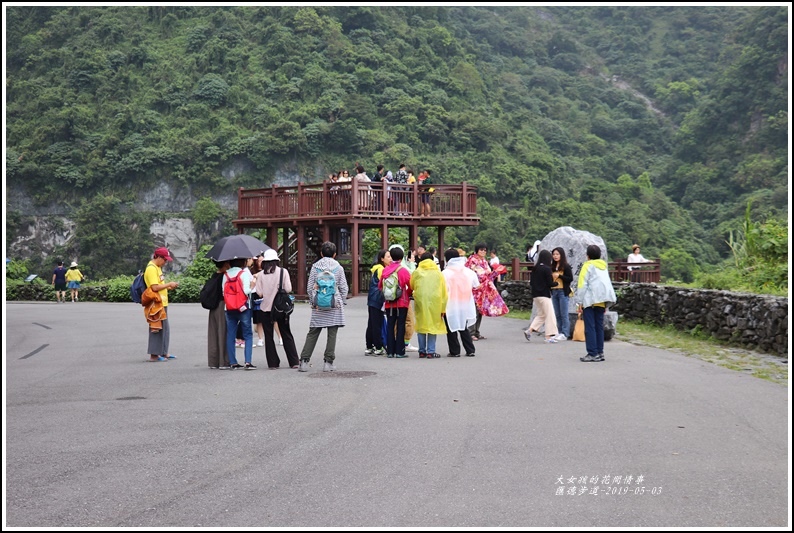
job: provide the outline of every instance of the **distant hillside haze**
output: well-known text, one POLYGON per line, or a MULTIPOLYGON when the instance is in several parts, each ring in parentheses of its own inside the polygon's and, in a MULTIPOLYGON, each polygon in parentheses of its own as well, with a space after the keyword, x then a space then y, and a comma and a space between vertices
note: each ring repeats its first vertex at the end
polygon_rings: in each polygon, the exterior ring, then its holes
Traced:
MULTIPOLYGON (((164 193, 205 200, 187 214, 203 227, 234 218, 217 198, 235 198, 237 188, 267 186, 286 175, 312 183, 359 161, 371 175, 377 164, 432 170, 439 183, 467 182, 478 187, 481 226, 454 230, 447 240, 467 245, 486 241, 505 262, 557 227, 570 226, 602 236, 614 258, 629 254, 632 243, 640 243, 644 255, 704 269, 729 257, 728 235, 740 226, 749 200, 754 219, 788 217, 788 8, 783 6, 642 6, 376 7, 6 6, 6 175, 8 195, 63 214, 76 226, 73 239, 45 253, 78 256, 112 274, 114 254, 144 256, 150 237, 139 228, 174 213, 141 210, 144 196, 165 183, 164 193), (111 239, 104 226, 133 229, 128 239, 111 239)), ((21 200, 7 203, 8 252, 14 255, 15 238, 34 222, 21 200)))

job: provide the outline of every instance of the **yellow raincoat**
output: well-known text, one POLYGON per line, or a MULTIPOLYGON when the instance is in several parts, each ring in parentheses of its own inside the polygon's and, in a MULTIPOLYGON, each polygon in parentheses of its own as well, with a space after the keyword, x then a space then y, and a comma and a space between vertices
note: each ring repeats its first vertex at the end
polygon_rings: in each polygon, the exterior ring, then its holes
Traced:
POLYGON ((446 328, 442 315, 446 309, 448 297, 446 282, 438 266, 433 260, 425 260, 420 262, 411 276, 410 285, 413 291, 415 315, 415 333, 422 333, 440 335, 446 334, 446 328))

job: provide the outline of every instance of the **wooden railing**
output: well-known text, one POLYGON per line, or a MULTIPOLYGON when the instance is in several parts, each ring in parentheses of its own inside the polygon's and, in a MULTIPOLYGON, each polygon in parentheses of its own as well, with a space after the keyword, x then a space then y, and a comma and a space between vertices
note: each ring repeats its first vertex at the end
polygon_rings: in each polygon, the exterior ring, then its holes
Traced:
POLYGON ((612 281, 625 281, 649 283, 660 283, 661 262, 659 258, 645 263, 629 263, 625 260, 614 261, 609 263, 609 270, 612 281))
POLYGON ((302 183, 295 186, 248 189, 240 188, 238 192, 238 220, 289 220, 312 219, 340 216, 391 217, 422 217, 422 204, 430 203, 431 216, 452 221, 458 219, 477 220, 477 189, 465 183, 452 185, 412 185, 377 182, 366 183, 354 181, 341 184, 325 181, 319 184, 308 185, 302 183))

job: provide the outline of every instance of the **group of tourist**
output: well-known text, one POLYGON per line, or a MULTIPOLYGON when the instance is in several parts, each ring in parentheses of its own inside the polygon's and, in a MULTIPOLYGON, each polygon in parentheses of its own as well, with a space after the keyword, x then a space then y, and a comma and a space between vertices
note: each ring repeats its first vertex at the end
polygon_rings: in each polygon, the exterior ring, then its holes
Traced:
MULTIPOLYGON (((480 329, 482 316, 501 316, 509 312, 494 283, 506 270, 493 252, 490 261, 486 260, 487 246, 478 243, 469 257, 459 247, 444 251, 445 264, 442 271, 434 248, 406 252, 400 244, 378 252, 376 263, 372 268, 367 300, 368 312, 364 355, 404 359, 409 351, 419 351, 419 358, 438 359, 436 340, 438 335, 446 335, 449 351, 447 357, 476 356, 475 341, 486 340, 480 329), (415 333, 418 339, 416 348, 409 343, 415 333)), ((208 366, 214 369, 256 369, 253 360, 253 324, 260 328, 268 369, 278 369, 281 362, 276 349, 274 330, 279 332, 290 368, 306 372, 321 332, 325 328, 327 336, 323 357, 325 371, 335 371, 337 330, 345 325, 344 303, 349 291, 343 268, 336 260, 336 245, 327 241, 321 245, 321 258, 310 268, 307 289, 311 310, 309 329, 300 355, 290 328, 289 315, 274 318, 271 309, 279 286, 290 293, 292 286, 288 272, 280 266, 277 253, 272 248, 255 258, 241 258, 216 263, 217 270, 211 279, 218 283, 217 305, 210 310, 208 321, 208 366), (249 304, 230 310, 223 298, 227 283, 238 283, 238 277, 249 304), (235 347, 244 348, 244 365, 237 361, 235 347), (331 287, 330 295, 323 299, 327 287, 331 287)), ((568 304, 573 276, 562 247, 550 251, 540 249, 530 283, 536 315, 524 333, 527 340, 543 327, 547 344, 566 340, 569 335, 568 304)), ((603 362, 603 319, 606 305, 617 300, 599 246, 590 245, 577 282, 576 300, 584 319, 587 355, 579 359, 585 362, 603 362)), ((157 248, 144 273, 147 288, 142 297, 149 328, 149 361, 165 361, 176 358, 168 352, 169 330, 167 317, 168 291, 178 286, 177 282, 164 283, 162 267, 171 258, 167 248, 157 248)))
MULTIPOLYGON (((375 174, 371 178, 363 166, 356 162, 355 169, 355 176, 351 176, 349 170, 341 170, 328 176, 328 180, 331 184, 330 191, 335 194, 332 198, 332 210, 343 212, 350 209, 349 186, 344 184, 356 180, 359 184, 376 183, 391 183, 399 185, 411 185, 415 184, 424 186, 420 195, 420 216, 431 216, 431 195, 434 191, 432 173, 429 169, 422 170, 416 177, 412 170, 407 168, 405 164, 400 164, 398 170, 394 173, 381 165, 377 165, 375 174)), ((397 214, 407 215, 410 211, 409 206, 409 199, 407 195, 388 192, 389 209, 397 214)), ((377 194, 373 193, 368 199, 368 207, 372 207, 376 210, 381 209, 380 198, 377 194)))

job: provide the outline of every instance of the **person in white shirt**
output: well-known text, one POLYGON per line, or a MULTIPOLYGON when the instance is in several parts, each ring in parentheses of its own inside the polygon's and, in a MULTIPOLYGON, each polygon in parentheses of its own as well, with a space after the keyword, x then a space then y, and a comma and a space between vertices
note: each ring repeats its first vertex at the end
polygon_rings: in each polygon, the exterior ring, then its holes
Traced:
MULTIPOLYGON (((628 255, 627 262, 630 263, 646 263, 651 261, 646 259, 640 254, 640 246, 635 243, 632 247, 632 253, 628 255)), ((632 272, 631 277, 631 281, 637 281, 638 277, 637 273, 632 272)), ((627 267, 629 271, 639 270, 639 267, 633 267, 629 266, 631 267, 627 267)))
MULTIPOLYGON (((495 250, 491 250, 490 253, 489 265, 490 265, 492 269, 500 264, 499 258, 496 254, 495 250)), ((500 281, 504 281, 504 275, 500 275, 498 279, 500 281)))

